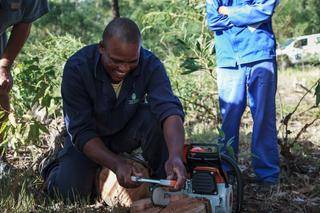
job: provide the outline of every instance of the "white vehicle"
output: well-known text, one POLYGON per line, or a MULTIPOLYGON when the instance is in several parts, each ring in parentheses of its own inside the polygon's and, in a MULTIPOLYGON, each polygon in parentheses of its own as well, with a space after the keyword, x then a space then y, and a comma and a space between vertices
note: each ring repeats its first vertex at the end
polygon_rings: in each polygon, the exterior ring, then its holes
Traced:
POLYGON ((284 69, 291 65, 302 63, 305 63, 320 62, 320 34, 314 34, 310 35, 300 36, 295 38, 291 38, 286 41, 284 45, 280 46, 280 47, 277 51, 277 56, 278 62, 281 68, 284 69))

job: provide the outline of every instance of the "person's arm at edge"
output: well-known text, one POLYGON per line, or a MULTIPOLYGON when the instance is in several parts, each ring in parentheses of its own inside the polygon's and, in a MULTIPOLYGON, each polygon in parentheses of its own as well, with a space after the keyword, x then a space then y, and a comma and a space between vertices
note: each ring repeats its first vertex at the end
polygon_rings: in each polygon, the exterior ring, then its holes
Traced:
POLYGON ((15 59, 23 47, 30 33, 30 31, 32 23, 19 23, 15 25, 14 25, 7 45, 0 60, 0 69, 4 69, 5 74, 7 80, 3 80, 7 82, 0 82, 1 85, 2 83, 2 88, 8 90, 12 87, 12 82, 8 82, 10 73, 10 69, 15 59))
POLYGON ((219 14, 228 16, 231 23, 236 26, 245 26, 257 24, 262 23, 269 20, 273 14, 275 9, 279 2, 279 0, 262 0, 252 5, 230 6, 221 6, 218 10, 219 14))
POLYGON ((165 140, 168 148, 169 156, 165 166, 168 178, 169 179, 173 179, 175 173, 177 178, 177 182, 174 188, 177 189, 181 189, 184 185, 186 179, 186 175, 185 170, 183 163, 183 150, 185 138, 184 137, 184 130, 182 118, 178 115, 172 115, 168 117, 163 121, 163 131, 165 140))

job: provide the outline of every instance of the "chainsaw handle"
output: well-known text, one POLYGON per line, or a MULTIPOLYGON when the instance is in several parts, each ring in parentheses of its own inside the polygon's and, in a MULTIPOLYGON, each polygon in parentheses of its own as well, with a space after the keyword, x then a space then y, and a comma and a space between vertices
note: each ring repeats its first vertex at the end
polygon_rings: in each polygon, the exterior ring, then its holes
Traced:
POLYGON ((173 187, 176 185, 177 181, 175 180, 159 179, 154 179, 139 177, 135 176, 131 176, 131 180, 134 182, 148 183, 152 183, 164 186, 173 187))

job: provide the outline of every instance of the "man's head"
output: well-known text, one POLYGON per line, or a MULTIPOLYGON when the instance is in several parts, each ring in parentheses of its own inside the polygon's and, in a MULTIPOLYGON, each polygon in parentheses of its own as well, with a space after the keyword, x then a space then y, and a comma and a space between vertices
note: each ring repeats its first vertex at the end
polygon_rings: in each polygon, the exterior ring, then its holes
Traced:
POLYGON ((139 62, 140 49, 141 45, 141 35, 138 26, 131 20, 127 18, 116 18, 107 25, 104 31, 103 35, 102 40, 99 45, 99 51, 101 55, 101 62, 113 81, 116 83, 122 81, 128 73, 136 68, 139 62))

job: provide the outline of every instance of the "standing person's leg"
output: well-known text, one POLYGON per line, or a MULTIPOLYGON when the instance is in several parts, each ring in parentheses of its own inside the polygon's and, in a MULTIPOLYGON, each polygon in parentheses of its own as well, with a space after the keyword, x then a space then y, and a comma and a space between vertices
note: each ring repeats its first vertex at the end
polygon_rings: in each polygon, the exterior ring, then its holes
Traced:
POLYGON ((141 146, 144 158, 147 162, 152 171, 151 176, 158 178, 166 178, 166 174, 165 172, 164 165, 168 157, 168 152, 161 125, 157 120, 155 116, 151 111, 149 105, 145 104, 142 104, 134 116, 129 122, 126 127, 114 136, 110 137, 108 145, 112 151, 117 153, 130 152, 135 149, 141 146))
POLYGON ((224 144, 226 144, 231 138, 233 141, 232 146, 237 158, 238 150, 239 130, 241 118, 246 106, 246 79, 245 70, 240 67, 229 67, 227 68, 217 68, 217 80, 219 96, 220 110, 222 117, 222 129, 225 135, 224 144))
POLYGON ((277 75, 276 64, 274 60, 268 60, 249 64, 248 65, 249 74, 248 83, 249 103, 254 123, 253 126, 252 143, 251 150, 253 155, 252 164, 258 180, 259 181, 271 183, 276 183, 278 180, 280 170, 279 165, 279 155, 277 141, 276 122, 275 99, 277 83, 277 75))

